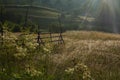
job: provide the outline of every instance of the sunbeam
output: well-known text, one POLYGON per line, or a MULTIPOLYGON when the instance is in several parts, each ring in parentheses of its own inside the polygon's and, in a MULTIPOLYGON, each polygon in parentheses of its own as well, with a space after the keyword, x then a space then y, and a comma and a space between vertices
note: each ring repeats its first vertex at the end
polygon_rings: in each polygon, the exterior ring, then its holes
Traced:
POLYGON ((84 24, 90 14, 90 11, 91 13, 92 9, 95 9, 97 5, 98 1, 99 0, 86 0, 84 4, 88 4, 86 6, 85 15, 84 13, 84 18, 81 23, 82 24, 84 24))
MULTIPOLYGON (((105 24, 107 26, 111 26, 111 27, 113 31, 113 32, 118 33, 118 29, 117 28, 118 24, 117 15, 119 11, 119 5, 117 0, 89 0, 88 5, 88 9, 86 11, 86 15, 87 13, 86 17, 88 15, 90 11, 97 11, 95 12, 98 17, 99 15, 98 19, 99 18, 103 20, 100 20, 104 22, 100 25, 104 25, 105 24)), ((103 27, 105 26, 100 26, 103 27)))
POLYGON ((102 0, 101 4, 102 6, 101 10, 102 9, 105 9, 106 10, 106 14, 110 16, 109 17, 108 19, 105 19, 109 21, 108 23, 111 23, 113 30, 113 32, 118 33, 117 25, 118 23, 116 19, 117 16, 116 13, 118 10, 118 5, 116 0, 112 1, 114 0, 102 0), (108 12, 107 13, 107 11, 108 11, 108 12))

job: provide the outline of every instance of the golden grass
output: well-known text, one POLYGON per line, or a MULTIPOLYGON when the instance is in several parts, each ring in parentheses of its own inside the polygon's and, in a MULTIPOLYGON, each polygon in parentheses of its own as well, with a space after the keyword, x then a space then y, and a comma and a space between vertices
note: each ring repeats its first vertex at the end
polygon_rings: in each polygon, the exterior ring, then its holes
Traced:
POLYGON ((118 34, 107 33, 101 32, 91 31, 87 32, 89 31, 69 31, 64 34, 67 35, 68 38, 72 39, 85 40, 120 40, 120 35, 118 34))
MULTIPOLYGON (((42 56, 40 56, 42 55, 37 53, 37 58, 36 63, 37 61, 41 64, 37 66, 41 67, 39 66, 41 65, 46 66, 46 73, 50 75, 50 76, 54 76, 55 78, 54 80, 58 80, 56 79, 63 80, 120 80, 120 36, 119 34, 115 34, 99 32, 89 31, 91 32, 85 31, 69 31, 63 34, 65 34, 64 41, 65 39, 65 46, 63 45, 59 46, 49 45, 45 45, 50 48, 51 51, 49 52, 58 53, 62 53, 60 54, 45 54, 42 56), (74 73, 73 75, 67 76, 65 72, 67 69, 67 73, 68 72, 75 69, 79 69, 81 70, 76 71, 76 70, 71 73, 75 72, 74 73), (80 77, 79 79, 79 75, 82 74, 82 76, 86 75, 86 76, 86 78, 90 76, 91 77, 92 75, 92 79, 83 79, 80 77), (86 64, 87 66, 87 67, 85 66, 86 64), (89 72, 90 70, 91 74, 89 72), (83 69, 83 73, 82 71, 83 69), (87 75, 85 74, 89 74, 87 75), (66 75, 66 79, 65 77, 66 75), (52 46, 54 47, 51 47, 52 46), (76 67, 77 65, 77 68, 76 67)), ((34 34, 30 36, 37 37, 37 36, 38 35, 34 34)), ((19 33, 14 34, 17 36, 21 34, 19 33)), ((50 35, 48 35, 43 35, 43 37, 46 37, 50 35)), ((52 80, 54 79, 47 79, 45 78, 45 80, 52 80)), ((52 34, 54 36, 59 34, 52 34)), ((31 40, 32 37, 30 37, 31 40)), ((46 78, 46 75, 44 75, 45 76, 46 78)), ((45 49, 47 49, 46 47, 45 49)), ((41 68, 42 70, 42 67, 41 68)))
MULTIPOLYGON (((59 74, 59 71, 64 71, 64 69, 71 67, 72 67, 78 63, 80 62, 83 63, 88 66, 88 67, 91 72, 91 74, 94 80, 120 80, 120 46, 120 35, 118 34, 105 33, 101 32, 89 31, 69 31, 63 34, 65 34, 64 41, 65 39, 65 46, 61 46, 64 48, 59 49, 59 52, 57 51, 59 53, 63 53, 61 54, 52 54, 51 59, 55 65, 52 70, 51 74, 59 74), (58 69, 59 67, 60 69, 60 70, 58 69)), ((46 35, 42 37, 49 36, 50 35, 46 35)), ((54 34, 52 35, 56 35, 58 34, 54 34)), ((37 37, 36 34, 35 36, 37 37)))
POLYGON ((120 48, 120 36, 119 34, 115 34, 99 32, 89 31, 91 32, 83 31, 69 31, 65 33, 66 37, 64 38, 65 40, 66 46, 65 44, 66 49, 64 49, 63 54, 58 54, 53 57, 55 57, 54 59, 56 62, 57 63, 66 65, 63 63, 66 61, 70 61, 74 60, 78 62, 80 61, 81 62, 86 64, 89 68, 91 70, 92 76, 95 80, 120 80, 120 48))

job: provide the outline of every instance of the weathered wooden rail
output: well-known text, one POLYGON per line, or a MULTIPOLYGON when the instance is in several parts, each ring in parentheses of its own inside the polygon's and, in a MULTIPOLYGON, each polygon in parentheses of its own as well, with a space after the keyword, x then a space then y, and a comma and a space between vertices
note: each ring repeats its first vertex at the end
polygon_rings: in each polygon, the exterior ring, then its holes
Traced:
POLYGON ((59 33, 45 32, 43 32, 39 31, 37 37, 37 43, 39 43, 39 45, 46 45, 44 44, 49 42, 52 43, 60 44, 64 44, 64 41, 63 36, 61 32, 59 33), (49 40, 47 41, 44 40, 49 40), (47 35, 47 36, 46 37, 46 35, 47 35))

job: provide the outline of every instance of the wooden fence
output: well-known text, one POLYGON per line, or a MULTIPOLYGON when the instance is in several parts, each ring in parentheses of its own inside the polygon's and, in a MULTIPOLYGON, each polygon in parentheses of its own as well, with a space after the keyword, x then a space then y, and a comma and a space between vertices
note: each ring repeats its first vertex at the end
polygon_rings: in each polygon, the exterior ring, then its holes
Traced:
MULTIPOLYGON (((42 32, 42 31, 38 31, 38 36, 37 36, 37 43, 39 43, 39 45, 45 45, 45 43, 56 43, 56 44, 66 44, 64 42, 62 31, 60 31, 59 33, 52 33, 50 29, 49 32, 42 32), (46 41, 47 40, 47 41, 46 41)), ((61 28, 61 27, 60 27, 61 28)), ((61 30, 61 29, 60 30, 61 30)))

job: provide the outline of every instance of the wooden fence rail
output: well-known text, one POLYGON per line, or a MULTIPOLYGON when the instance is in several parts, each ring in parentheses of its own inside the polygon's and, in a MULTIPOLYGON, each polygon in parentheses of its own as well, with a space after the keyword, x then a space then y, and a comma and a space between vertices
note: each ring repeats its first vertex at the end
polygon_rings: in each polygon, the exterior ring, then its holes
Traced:
POLYGON ((57 44, 64 44, 63 36, 62 33, 56 33, 56 35, 53 33, 52 32, 42 33, 41 32, 38 32, 37 41, 39 43, 39 45, 45 45, 45 43, 47 43, 47 42, 57 43, 57 44), (48 41, 45 41, 45 40, 48 40, 48 41), (46 36, 43 36, 46 35, 46 36), (56 35, 57 35, 57 36, 56 35))

